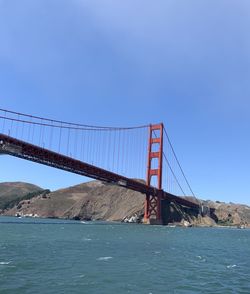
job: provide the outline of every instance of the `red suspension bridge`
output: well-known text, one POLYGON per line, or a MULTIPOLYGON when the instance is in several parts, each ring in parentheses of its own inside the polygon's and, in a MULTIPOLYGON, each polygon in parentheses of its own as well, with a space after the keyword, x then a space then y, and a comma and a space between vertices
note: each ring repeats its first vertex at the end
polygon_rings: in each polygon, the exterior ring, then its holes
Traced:
POLYGON ((146 125, 133 127, 108 127, 79 124, 56 120, 0 109, 0 153, 17 157, 74 173, 91 178, 122 186, 145 194, 145 208, 144 221, 153 224, 162 224, 163 220, 162 211, 162 203, 165 200, 200 212, 204 209, 195 196, 177 157, 166 130, 163 124, 146 125), (194 196, 195 202, 182 196, 188 195, 194 196), (146 170, 146 181, 142 181, 145 177, 146 170))

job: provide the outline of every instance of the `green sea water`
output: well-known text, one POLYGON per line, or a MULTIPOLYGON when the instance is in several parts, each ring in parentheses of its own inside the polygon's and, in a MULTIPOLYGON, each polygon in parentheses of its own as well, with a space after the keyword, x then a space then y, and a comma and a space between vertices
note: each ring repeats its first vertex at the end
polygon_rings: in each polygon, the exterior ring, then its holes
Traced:
POLYGON ((250 230, 246 229, 212 228, 174 228, 163 226, 148 226, 144 225, 92 222, 84 223, 73 221, 0 217, 0 293, 126 293, 230 293, 250 293, 250 230))

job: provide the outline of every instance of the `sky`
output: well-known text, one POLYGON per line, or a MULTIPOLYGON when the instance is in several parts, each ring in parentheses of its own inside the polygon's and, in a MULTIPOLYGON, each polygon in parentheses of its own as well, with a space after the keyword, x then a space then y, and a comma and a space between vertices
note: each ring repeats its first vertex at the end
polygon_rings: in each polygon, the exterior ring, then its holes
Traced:
MULTIPOLYGON (((197 198, 250 204, 250 138, 249 134, 250 124, 250 0, 159 0, 155 1, 143 0, 88 0, 0 0, 0 108, 46 117, 85 124, 123 126, 129 126, 163 122, 167 130, 186 175, 197 198)), ((79 176, 4 155, 0 155, 0 182, 19 181, 30 182, 52 190, 77 184, 87 180, 79 176)))

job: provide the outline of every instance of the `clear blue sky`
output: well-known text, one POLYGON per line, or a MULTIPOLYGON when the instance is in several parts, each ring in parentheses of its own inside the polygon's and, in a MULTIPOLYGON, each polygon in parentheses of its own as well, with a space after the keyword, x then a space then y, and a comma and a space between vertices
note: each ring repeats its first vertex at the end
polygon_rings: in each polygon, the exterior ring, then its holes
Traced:
MULTIPOLYGON (((89 124, 123 126, 153 123, 163 121, 168 131, 184 169, 196 195, 201 198, 250 204, 250 33, 250 0, 242 0, 159 0, 155 1, 139 0, 118 1, 114 0, 35 0, 0 0, 0 107, 36 115, 89 124)), ((31 182, 46 188, 55 189, 79 183, 85 180, 79 176, 6 156, 0 156, 1 167, 0 174, 0 181, 22 181, 31 182)))

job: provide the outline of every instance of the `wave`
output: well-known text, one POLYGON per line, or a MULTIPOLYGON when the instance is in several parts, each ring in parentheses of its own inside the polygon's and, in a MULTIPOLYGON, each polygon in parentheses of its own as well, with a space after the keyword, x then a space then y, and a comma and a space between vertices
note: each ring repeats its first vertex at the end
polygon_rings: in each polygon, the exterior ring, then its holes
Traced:
POLYGON ((111 259, 114 257, 108 256, 106 257, 100 257, 96 260, 102 261, 106 261, 111 259))
POLYGON ((7 262, 0 262, 0 265, 7 265, 11 263, 11 261, 7 262))

